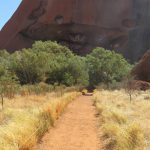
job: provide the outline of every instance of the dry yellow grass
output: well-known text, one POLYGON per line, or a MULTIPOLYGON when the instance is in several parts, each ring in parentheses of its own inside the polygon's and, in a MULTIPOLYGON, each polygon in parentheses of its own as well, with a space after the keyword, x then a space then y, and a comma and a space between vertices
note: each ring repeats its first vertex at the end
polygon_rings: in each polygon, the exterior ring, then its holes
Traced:
POLYGON ((43 135, 49 128, 50 126, 54 126, 55 120, 59 119, 58 118, 64 110, 67 105, 81 93, 75 92, 69 92, 67 93, 66 93, 61 96, 59 96, 55 93, 49 93, 42 95, 31 95, 17 96, 13 99, 11 100, 5 99, 5 106, 3 110, 1 110, 0 115, 0 150, 27 150, 34 146, 35 144, 43 135))
POLYGON ((130 104, 130 100, 128 94, 123 90, 110 91, 104 90, 98 90, 100 91, 95 91, 94 96, 94 102, 96 106, 101 117, 101 122, 102 126, 101 126, 103 133, 105 148, 111 150, 111 149, 116 150, 149 150, 150 148, 150 91, 135 91, 132 96, 132 101, 130 104))

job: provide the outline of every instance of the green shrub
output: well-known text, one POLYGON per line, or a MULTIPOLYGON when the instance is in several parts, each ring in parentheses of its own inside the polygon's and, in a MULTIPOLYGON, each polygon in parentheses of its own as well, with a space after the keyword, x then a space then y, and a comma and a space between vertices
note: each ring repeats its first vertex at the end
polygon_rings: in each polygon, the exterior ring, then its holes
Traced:
POLYGON ((47 62, 48 56, 47 54, 43 52, 39 52, 38 54, 33 52, 32 49, 23 49, 22 51, 18 52, 18 51, 13 54, 12 53, 11 60, 11 64, 10 68, 12 72, 15 72, 21 84, 33 84, 38 83, 44 80, 47 67, 47 62))
POLYGON ((36 41, 32 46, 32 48, 28 49, 22 49, 22 51, 17 51, 11 55, 4 50, 0 51, 0 61, 2 64, 0 67, 0 74, 2 74, 6 71, 8 71, 12 74, 15 74, 19 81, 22 85, 27 84, 37 84, 41 82, 44 82, 52 85, 56 84, 60 85, 63 84, 67 86, 72 86, 77 85, 83 87, 89 86, 90 87, 94 87, 100 84, 104 84, 112 87, 116 87, 116 83, 122 81, 123 77, 127 75, 131 67, 125 59, 119 54, 117 54, 113 51, 106 50, 102 48, 97 48, 93 50, 93 52, 85 57, 78 56, 74 54, 66 47, 61 45, 56 42, 48 41, 43 42, 41 41, 36 41))
POLYGON ((10 57, 9 52, 8 54, 5 50, 1 50, 3 51, 0 51, 0 65, 1 63, 0 68, 0 95, 2 108, 3 108, 4 102, 4 97, 11 98, 13 98, 17 91, 18 87, 18 82, 17 78, 15 74, 9 70, 9 64, 10 66, 9 57, 10 57))
POLYGON ((118 54, 113 51, 106 50, 103 48, 95 48, 92 53, 86 56, 88 69, 89 69, 89 78, 90 86, 94 87, 100 84, 101 83, 105 83, 108 87, 110 83, 116 82, 120 82, 123 78, 124 77, 128 74, 131 68, 131 65, 124 59, 122 55, 118 54))

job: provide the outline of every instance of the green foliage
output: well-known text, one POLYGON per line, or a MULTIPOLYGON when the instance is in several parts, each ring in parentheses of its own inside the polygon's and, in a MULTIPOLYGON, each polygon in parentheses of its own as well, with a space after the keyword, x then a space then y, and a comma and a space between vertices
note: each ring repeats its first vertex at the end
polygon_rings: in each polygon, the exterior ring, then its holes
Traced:
POLYGON ((86 67, 85 59, 81 57, 72 55, 74 56, 67 58, 66 57, 62 55, 60 56, 56 56, 56 59, 53 60, 52 63, 55 63, 55 66, 50 68, 53 68, 53 70, 51 69, 49 73, 48 71, 48 77, 47 82, 52 84, 57 83, 60 85, 60 84, 64 84, 68 86, 77 85, 81 85, 85 86, 88 85, 88 73, 86 67))
POLYGON ((15 93, 16 93, 17 85, 17 79, 14 73, 9 70, 9 63, 10 65, 9 59, 8 59, 10 55, 5 50, 1 50, 3 51, 0 51, 0 94, 2 107, 3 109, 4 101, 4 97, 6 97, 10 98, 14 97, 15 93))
POLYGON ((85 57, 78 56, 72 53, 67 47, 60 45, 56 42, 49 41, 41 42, 43 41, 38 41, 33 44, 32 48, 28 49, 22 49, 22 51, 17 51, 12 54, 10 54, 5 50, 0 51, 0 76, 5 76, 5 74, 12 74, 17 77, 19 81, 22 85, 27 84, 37 84, 41 82, 53 85, 61 85, 63 84, 67 86, 72 86, 76 85, 81 86, 88 86, 94 87, 97 85, 102 83, 107 85, 121 81, 123 77, 127 75, 131 67, 128 63, 120 54, 116 54, 115 52, 106 50, 102 48, 97 48, 93 50, 93 52, 85 57))
POLYGON ((120 82, 123 78, 125 76, 128 74, 131 68, 131 65, 124 59, 122 55, 118 54, 113 51, 106 50, 102 48, 95 48, 92 53, 86 56, 87 60, 87 63, 89 71, 89 78, 90 86, 94 87, 99 84, 101 83, 105 83, 107 85, 114 82, 120 82))
POLYGON ((32 48, 34 52, 46 52, 49 57, 47 60, 48 65, 46 77, 47 78, 46 81, 47 83, 52 84, 58 83, 60 86, 60 84, 64 84, 68 86, 77 85, 87 85, 88 83, 88 75, 86 67, 85 60, 82 58, 78 56, 75 56, 67 47, 60 45, 55 42, 48 41, 44 42, 40 41, 36 41, 32 48))
POLYGON ((18 51, 14 53, 10 56, 10 62, 9 69, 16 74, 21 84, 34 84, 42 82, 45 82, 49 84, 57 84, 59 85, 64 84, 68 86, 77 85, 84 85, 84 86, 88 84, 88 73, 86 67, 86 63, 84 58, 77 56, 74 55, 67 47, 60 45, 55 42, 48 41, 44 42, 40 41, 36 41, 33 45, 31 49, 23 49, 22 51, 18 51))
MULTIPOLYGON (((74 57, 69 59, 67 69, 66 67, 66 72, 68 76, 69 74, 71 79, 72 77, 72 85, 82 85, 87 86, 89 81, 89 78, 88 71, 85 58, 78 56, 74 56, 74 57)), ((64 81, 66 81, 65 79, 64 81)))
POLYGON ((13 98, 16 92, 17 87, 19 87, 17 85, 18 81, 17 83, 17 78, 13 75, 9 73, 8 72, 5 76, 1 76, 0 79, 0 93, 1 97, 5 97, 5 96, 9 98, 13 98))
POLYGON ((33 49, 23 49, 22 51, 18 52, 18 51, 13 54, 12 53, 11 60, 11 64, 10 68, 12 72, 16 72, 15 73, 19 79, 20 83, 23 84, 33 84, 38 83, 44 80, 45 75, 47 67, 47 61, 48 57, 47 53, 43 52, 35 53, 31 50, 33 49))
POLYGON ((67 57, 69 57, 73 55, 73 53, 65 46, 63 46, 57 43, 58 42, 47 41, 43 42, 41 41, 37 41, 33 44, 32 48, 34 52, 42 52, 40 51, 50 53, 52 55, 56 55, 63 54, 67 57))

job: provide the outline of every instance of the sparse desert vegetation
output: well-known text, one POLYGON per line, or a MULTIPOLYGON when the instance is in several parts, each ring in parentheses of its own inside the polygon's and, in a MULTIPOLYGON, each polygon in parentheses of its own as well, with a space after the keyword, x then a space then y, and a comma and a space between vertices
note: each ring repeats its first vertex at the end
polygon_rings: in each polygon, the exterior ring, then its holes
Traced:
MULTIPOLYGON (((85 56, 78 56, 71 51, 66 47, 61 45, 56 42, 48 41, 43 42, 41 41, 36 41, 32 46, 32 48, 26 49, 9 54, 6 50, 0 50, 0 92, 1 100, 0 123, 0 150, 27 150, 31 148, 40 140, 50 127, 54 126, 56 121, 69 103, 82 93, 76 91, 82 91, 83 95, 91 96, 87 89, 93 89, 97 86, 102 84, 109 89, 116 86, 119 83, 128 75, 132 67, 123 57, 123 56, 114 52, 100 47, 96 48, 89 54, 85 56)), ((111 92, 102 90, 102 91, 94 93, 94 98, 95 104, 101 117, 101 121, 104 141, 107 150, 139 150, 150 145, 147 140, 149 137, 148 133, 143 132, 149 128, 143 125, 148 115, 141 117, 140 114, 145 115, 141 112, 147 109, 149 95, 145 95, 145 100, 137 100, 142 96, 137 92, 137 97, 132 95, 135 99, 132 101, 129 100, 129 94, 119 91, 115 91, 111 92)))
POLYGON ((0 24, 0 150, 150 150, 150 26, 150 0, 85 0, 2 0, 0 7, 0 24))
POLYGON ((94 94, 94 102, 97 108, 100 118, 100 126, 102 133, 102 138, 104 142, 104 145, 105 149, 110 150, 149 150, 150 146, 150 125, 149 127, 150 121, 150 91, 135 91, 132 95, 132 102, 130 102, 130 98, 128 94, 123 90, 116 90, 112 91, 104 90, 96 90, 94 94))
POLYGON ((17 95, 12 99, 5 98, 5 104, 3 110, 0 111, 0 150, 26 150, 32 148, 41 138, 48 129, 55 124, 55 120, 57 120, 64 110, 67 105, 78 96, 80 95, 80 93, 75 91, 66 92, 62 88, 63 92, 61 94, 59 91, 55 92, 41 93, 37 95, 38 94, 30 94, 27 92, 21 93, 24 95, 17 95))

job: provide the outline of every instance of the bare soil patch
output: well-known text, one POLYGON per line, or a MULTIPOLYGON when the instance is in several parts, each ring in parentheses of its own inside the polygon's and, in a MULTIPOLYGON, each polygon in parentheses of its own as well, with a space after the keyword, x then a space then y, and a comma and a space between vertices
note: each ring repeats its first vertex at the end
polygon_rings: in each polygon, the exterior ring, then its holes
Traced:
POLYGON ((42 142, 36 146, 33 150, 100 150, 100 140, 98 134, 98 118, 95 117, 96 111, 95 107, 93 105, 91 98, 91 96, 82 96, 70 104, 69 105, 62 116, 61 117, 57 122, 55 127, 50 129, 49 133, 46 134, 42 140, 42 142))

